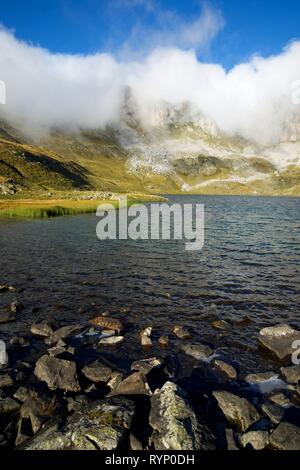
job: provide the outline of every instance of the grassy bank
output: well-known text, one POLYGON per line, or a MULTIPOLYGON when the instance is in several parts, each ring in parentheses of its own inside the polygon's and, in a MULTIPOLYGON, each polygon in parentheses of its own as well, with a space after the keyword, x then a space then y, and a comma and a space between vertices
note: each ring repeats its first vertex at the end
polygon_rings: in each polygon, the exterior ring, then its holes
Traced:
MULTIPOLYGON (((0 200, 0 217, 13 217, 36 218, 46 218, 69 215, 73 215, 89 213, 95 213, 98 206, 104 204, 110 204, 117 208, 119 204, 118 200, 107 199, 91 200, 77 200, 69 198, 65 199, 20 199, 10 198, 0 200)), ((158 196, 139 194, 128 194, 128 206, 146 202, 163 200, 165 199, 158 196)))

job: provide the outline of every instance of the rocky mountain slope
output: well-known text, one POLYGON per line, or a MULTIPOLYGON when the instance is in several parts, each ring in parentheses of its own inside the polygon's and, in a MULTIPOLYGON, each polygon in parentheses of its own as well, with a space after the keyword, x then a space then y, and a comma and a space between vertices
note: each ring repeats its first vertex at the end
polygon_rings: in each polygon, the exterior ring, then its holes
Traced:
POLYGON ((34 138, 23 132, 21 127, 0 120, 0 190, 5 193, 7 189, 15 191, 39 188, 47 190, 64 189, 95 189, 107 191, 138 191, 156 193, 240 194, 300 195, 300 127, 297 119, 288 121, 280 141, 271 146, 260 147, 237 136, 231 136, 223 134, 212 121, 187 104, 173 106, 163 103, 149 112, 147 122, 141 118, 129 93, 125 98, 120 122, 103 130, 92 130, 70 131, 56 129, 34 138))

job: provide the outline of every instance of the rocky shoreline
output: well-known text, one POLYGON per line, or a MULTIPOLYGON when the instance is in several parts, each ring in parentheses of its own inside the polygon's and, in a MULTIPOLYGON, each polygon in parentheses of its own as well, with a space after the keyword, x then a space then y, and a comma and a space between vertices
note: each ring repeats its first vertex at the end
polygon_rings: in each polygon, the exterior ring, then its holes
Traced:
MULTIPOLYGON (((71 449, 96 450, 186 450, 225 449, 232 450, 257 449, 300 450, 300 365, 291 364, 293 342, 300 340, 300 332, 287 325, 276 325, 262 329, 257 339, 260 347, 278 361, 280 372, 269 371, 249 374, 242 379, 233 361, 226 359, 211 344, 195 342, 189 331, 182 325, 175 325, 168 334, 153 338, 152 325, 136 329, 136 338, 146 354, 125 366, 119 346, 126 343, 127 323, 106 311, 80 323, 65 323, 55 320, 44 320, 33 324, 26 335, 11 337, 6 343, 6 354, 0 355, 0 449, 56 450, 71 449), (194 362, 192 373, 179 378, 180 354, 187 356, 194 362), (166 348, 176 338, 179 344, 172 355, 166 348), (154 340, 158 343, 161 353, 154 356, 151 351, 154 340)), ((0 323, 12 321, 22 310, 22 304, 15 299, 6 315, 0 318, 0 323)), ((214 327, 223 330, 231 326, 223 320, 216 320, 214 327)), ((0 286, 0 292, 13 292, 13 286, 0 286)))

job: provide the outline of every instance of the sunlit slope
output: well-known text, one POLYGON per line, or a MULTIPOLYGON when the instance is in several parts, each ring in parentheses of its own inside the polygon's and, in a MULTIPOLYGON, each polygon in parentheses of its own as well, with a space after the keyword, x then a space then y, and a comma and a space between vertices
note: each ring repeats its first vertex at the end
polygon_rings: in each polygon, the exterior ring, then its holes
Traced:
POLYGON ((72 190, 94 190, 116 192, 134 192, 160 194, 174 193, 211 194, 237 194, 300 195, 300 168, 297 161, 278 165, 285 157, 287 145, 289 146, 289 155, 297 154, 297 143, 284 144, 274 149, 266 149, 261 152, 251 144, 237 137, 230 137, 194 123, 164 123, 150 129, 143 129, 138 121, 125 122, 118 127, 91 131, 70 132, 59 130, 54 130, 36 139, 27 136, 6 123, 0 121, 0 183, 12 182, 17 192, 36 189, 49 191, 72 190))

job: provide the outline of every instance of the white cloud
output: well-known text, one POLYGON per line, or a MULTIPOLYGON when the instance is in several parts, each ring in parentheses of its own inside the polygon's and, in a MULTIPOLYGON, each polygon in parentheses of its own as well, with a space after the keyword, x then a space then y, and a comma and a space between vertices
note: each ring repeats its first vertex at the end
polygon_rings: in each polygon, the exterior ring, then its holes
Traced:
POLYGON ((283 124, 287 116, 295 114, 300 118, 300 107, 292 103, 292 84, 299 79, 300 42, 295 42, 286 47, 281 54, 266 58, 254 57, 247 63, 239 65, 227 72, 219 65, 200 63, 194 51, 187 51, 176 48, 158 48, 152 52, 143 60, 130 62, 119 62, 110 54, 99 54, 88 56, 53 54, 48 51, 19 41, 8 31, 0 30, 0 79, 6 83, 6 95, 7 105, 0 105, 0 115, 14 122, 18 120, 31 129, 49 128, 62 126, 73 128, 97 128, 119 120, 124 88, 130 86, 136 99, 141 117, 146 123, 154 107, 163 101, 177 104, 188 102, 214 120, 222 130, 231 134, 238 134, 263 144, 269 144, 279 139, 283 124))
POLYGON ((128 38, 121 48, 121 53, 127 56, 144 55, 157 47, 177 47, 185 49, 192 49, 199 51, 208 48, 212 41, 223 27, 225 23, 221 12, 212 8, 208 5, 204 5, 203 9, 195 19, 190 21, 186 20, 180 16, 174 11, 162 8, 159 3, 154 4, 152 0, 130 0, 130 5, 142 5, 146 12, 151 12, 153 18, 151 26, 138 16, 136 23, 133 27, 128 38))

